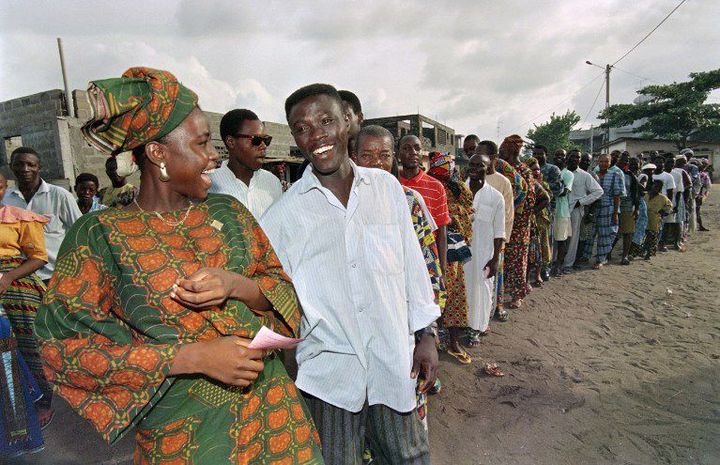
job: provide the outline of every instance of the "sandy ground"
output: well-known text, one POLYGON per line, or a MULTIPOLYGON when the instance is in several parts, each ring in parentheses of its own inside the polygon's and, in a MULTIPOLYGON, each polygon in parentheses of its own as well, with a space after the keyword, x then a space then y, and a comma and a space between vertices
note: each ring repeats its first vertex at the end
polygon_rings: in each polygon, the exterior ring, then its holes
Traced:
POLYGON ((705 223, 713 231, 693 236, 686 253, 671 252, 660 254, 649 262, 635 260, 630 266, 609 266, 599 271, 585 270, 551 281, 531 293, 524 307, 512 313, 510 323, 495 323, 480 347, 471 351, 475 359, 471 366, 461 366, 445 354, 441 354, 444 391, 431 399, 429 414, 431 447, 434 464, 531 464, 535 465, 620 464, 720 465, 720 314, 717 309, 720 299, 720 228, 719 195, 706 206, 705 223), (481 372, 483 362, 496 361, 507 375, 503 378, 490 378, 481 372))
MULTIPOLYGON (((531 294, 523 308, 512 313, 510 323, 495 323, 480 347, 471 351, 476 361, 471 366, 461 366, 445 354, 441 354, 442 393, 431 398, 429 413, 431 447, 434 465, 498 464, 511 465, 556 465, 633 464, 714 465, 720 462, 720 315, 715 308, 720 301, 720 194, 706 208, 706 224, 714 231, 694 236, 686 253, 667 252, 648 262, 636 261, 629 267, 609 266, 599 271, 584 270, 548 283, 531 294), (503 378, 492 378, 481 373, 484 361, 496 361, 507 375, 503 378)), ((2 463, 44 465, 124 465, 132 462, 133 435, 110 448, 84 422, 71 412, 64 401, 56 401, 57 418, 47 429, 45 451, 2 463)))

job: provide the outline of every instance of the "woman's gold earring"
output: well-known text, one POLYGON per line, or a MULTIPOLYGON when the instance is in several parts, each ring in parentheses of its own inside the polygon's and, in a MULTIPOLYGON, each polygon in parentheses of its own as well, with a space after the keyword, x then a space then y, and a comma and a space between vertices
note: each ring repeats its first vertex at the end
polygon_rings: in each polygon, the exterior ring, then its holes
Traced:
POLYGON ((170 180, 165 163, 161 161, 160 166, 160 174, 159 179, 164 182, 166 182, 170 180))

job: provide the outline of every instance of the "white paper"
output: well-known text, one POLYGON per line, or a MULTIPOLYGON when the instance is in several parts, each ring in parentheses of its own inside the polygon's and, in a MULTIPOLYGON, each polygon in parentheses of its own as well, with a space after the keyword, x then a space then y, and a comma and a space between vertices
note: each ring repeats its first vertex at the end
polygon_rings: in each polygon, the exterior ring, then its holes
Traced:
POLYGON ((292 349, 299 343, 303 341, 303 339, 292 338, 281 335, 264 326, 263 326, 256 335, 248 346, 251 349, 267 350, 280 349, 292 349))

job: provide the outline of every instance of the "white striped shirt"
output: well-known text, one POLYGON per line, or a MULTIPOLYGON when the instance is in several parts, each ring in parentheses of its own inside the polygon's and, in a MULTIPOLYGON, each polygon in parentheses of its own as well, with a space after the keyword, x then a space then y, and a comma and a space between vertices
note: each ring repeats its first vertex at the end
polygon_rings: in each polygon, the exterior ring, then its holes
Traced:
POLYGON ((235 198, 245 206, 253 215, 258 220, 263 214, 282 194, 282 187, 279 179, 274 175, 268 171, 261 169, 255 171, 250 181, 249 186, 235 176, 235 175, 227 166, 228 160, 222 161, 222 165, 209 175, 212 181, 212 185, 208 192, 226 194, 235 198))
POLYGON ((415 380, 410 377, 414 347, 414 331, 428 326, 441 315, 434 297, 423 256, 412 223, 404 192, 397 180, 382 170, 361 168, 353 164, 354 179, 347 207, 343 206, 333 193, 321 185, 309 165, 301 178, 263 216, 260 223, 294 284, 304 312, 301 328, 302 337, 307 338, 297 348, 298 374, 296 384, 301 390, 337 407, 354 412, 360 411, 366 399, 370 405, 382 404, 400 412, 410 412, 415 406, 415 380))

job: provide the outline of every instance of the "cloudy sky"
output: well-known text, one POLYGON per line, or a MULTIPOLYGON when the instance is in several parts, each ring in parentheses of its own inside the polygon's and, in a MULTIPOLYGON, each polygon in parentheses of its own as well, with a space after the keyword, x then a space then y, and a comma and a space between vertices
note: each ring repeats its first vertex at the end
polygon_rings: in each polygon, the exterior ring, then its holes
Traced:
MULTIPOLYGON (((71 87, 85 89, 89 80, 120 75, 128 66, 141 65, 169 69, 198 93, 204 109, 221 112, 240 107, 253 109, 265 120, 284 121, 283 101, 296 87, 313 82, 327 82, 356 92, 362 100, 366 118, 420 112, 455 128, 458 133, 474 133, 489 139, 515 132, 525 135, 532 124, 546 121, 551 113, 574 109, 584 119, 580 125, 588 127, 603 104, 602 70, 584 63, 587 59, 599 64, 613 63, 657 24, 680 0, 537 0, 357 1, 349 2, 317 0, 310 2, 215 0, 119 0, 69 1, 0 0, 0 101, 63 86, 55 38, 62 36, 71 87)), ((720 0, 688 0, 644 43, 618 64, 611 76, 611 101, 630 102, 639 88, 653 82, 669 82, 687 79, 687 73, 720 67, 720 0)))

